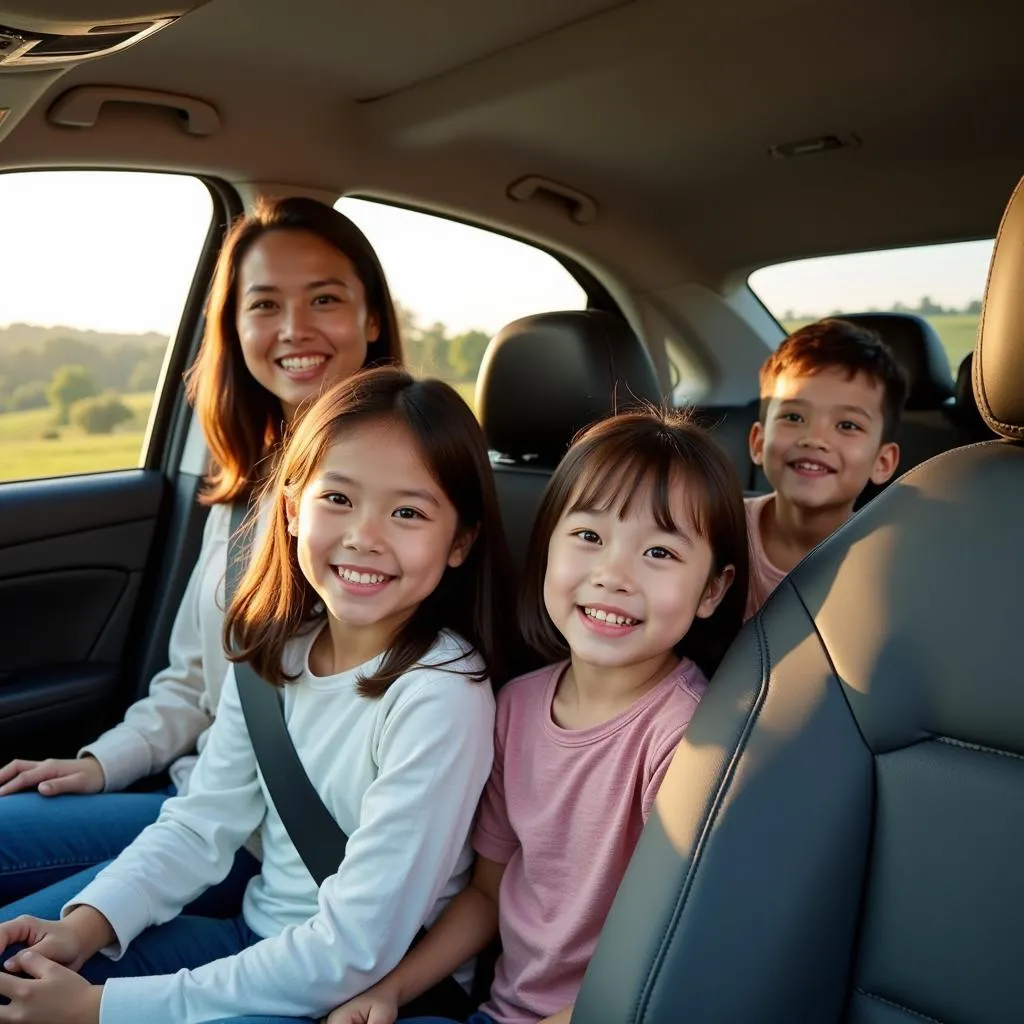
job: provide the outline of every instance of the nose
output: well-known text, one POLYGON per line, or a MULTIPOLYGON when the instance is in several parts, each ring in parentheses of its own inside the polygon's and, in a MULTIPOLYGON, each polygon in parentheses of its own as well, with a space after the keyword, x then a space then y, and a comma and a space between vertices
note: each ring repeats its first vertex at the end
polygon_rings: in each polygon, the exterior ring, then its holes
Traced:
POLYGON ((799 446, 821 450, 828 450, 829 446, 824 425, 817 421, 812 421, 808 425, 805 431, 798 441, 799 446))
POLYGON ((349 515, 343 540, 344 547, 348 550, 355 552, 370 553, 381 553, 384 545, 382 532, 378 516, 374 515, 369 509, 349 515))
POLYGON ((294 343, 302 341, 310 336, 311 328, 308 305, 302 302, 290 302, 285 305, 282 311, 279 330, 281 340, 294 343))
POLYGON ((591 581, 594 586, 610 592, 627 593, 633 589, 633 582, 623 553, 611 545, 603 548, 592 567, 591 581))

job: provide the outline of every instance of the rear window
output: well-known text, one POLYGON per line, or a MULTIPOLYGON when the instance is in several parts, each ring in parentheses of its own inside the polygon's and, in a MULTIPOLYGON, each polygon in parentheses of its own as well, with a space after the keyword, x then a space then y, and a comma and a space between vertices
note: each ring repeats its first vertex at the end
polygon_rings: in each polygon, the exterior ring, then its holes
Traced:
POLYGON ((942 342, 954 372, 974 345, 993 243, 989 240, 886 250, 806 259, 762 268, 749 276, 749 287, 788 332, 821 317, 863 312, 901 312, 919 315, 933 326, 942 342))

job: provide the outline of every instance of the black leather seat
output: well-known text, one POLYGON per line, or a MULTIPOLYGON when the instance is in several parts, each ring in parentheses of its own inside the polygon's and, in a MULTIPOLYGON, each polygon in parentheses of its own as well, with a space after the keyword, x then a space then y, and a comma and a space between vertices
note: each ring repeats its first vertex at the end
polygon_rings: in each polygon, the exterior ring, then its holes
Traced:
POLYGON ((606 924, 573 1013, 573 1024, 832 1024, 1015 1023, 1024 1018, 1024 694, 1020 654, 1020 581, 1024 574, 1024 289, 1024 181, 1008 206, 994 252, 974 370, 974 391, 986 422, 1004 439, 952 450, 907 473, 807 557, 742 632, 716 674, 677 752, 606 924))
POLYGON ((961 444, 971 444, 991 440, 997 436, 989 429, 980 412, 973 391, 972 375, 973 353, 968 353, 962 361, 958 369, 956 384, 955 416, 959 432, 961 444))
POLYGON ((490 449, 504 524, 514 559, 521 569, 535 513, 548 479, 577 432, 598 419, 642 402, 661 403, 662 396, 654 366, 644 346, 621 317, 590 310, 547 313, 524 318, 507 325, 490 342, 480 369, 476 395, 477 411, 490 449))

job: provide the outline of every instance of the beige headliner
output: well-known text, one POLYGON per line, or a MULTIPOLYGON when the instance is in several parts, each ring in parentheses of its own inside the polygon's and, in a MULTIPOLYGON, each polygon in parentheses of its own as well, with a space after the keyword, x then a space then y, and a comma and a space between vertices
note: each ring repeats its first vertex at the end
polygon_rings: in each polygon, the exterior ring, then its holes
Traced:
POLYGON ((64 164, 177 167, 243 182, 280 182, 329 192, 360 191, 409 200, 544 239, 585 259, 637 296, 693 281, 721 289, 752 266, 815 253, 991 235, 1006 197, 1024 168, 1024 64, 1020 59, 1024 7, 948 0, 725 0, 700 4, 655 0, 533 0, 516 4, 486 0, 213 0, 168 29, 128 51, 54 75, 0 74, 0 104, 30 110, 0 144, 0 166, 64 164), (167 116, 109 107, 94 130, 51 127, 45 111, 65 89, 82 84, 126 85, 184 93, 213 102, 224 120, 220 134, 206 139, 188 137, 167 116), (593 225, 576 225, 557 207, 512 202, 505 189, 523 174, 542 174, 594 196, 600 211, 593 225), (786 161, 770 157, 774 143, 831 133, 861 137, 861 147, 786 161))

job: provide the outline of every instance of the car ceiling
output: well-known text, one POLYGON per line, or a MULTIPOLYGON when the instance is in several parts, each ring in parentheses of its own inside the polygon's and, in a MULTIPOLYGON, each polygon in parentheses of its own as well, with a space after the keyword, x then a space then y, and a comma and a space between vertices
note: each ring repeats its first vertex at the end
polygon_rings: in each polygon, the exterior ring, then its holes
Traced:
MULTIPOLYGON (((1024 169, 1024 65, 1020 60, 1024 7, 957 0, 774 0, 734 0, 684 4, 667 0, 431 0, 430 4, 395 0, 211 0, 134 48, 58 72, 0 72, 0 106, 14 107, 13 125, 0 143, 0 167, 75 165, 172 167, 223 176, 235 182, 276 182, 331 192, 354 191, 410 201, 538 237, 608 269, 636 294, 694 281, 717 287, 758 265, 812 254, 991 235, 1008 193, 1024 169), (221 112, 222 129, 206 139, 187 136, 170 118, 127 108, 110 108, 92 130, 49 125, 45 112, 67 88, 95 84, 170 91, 207 100, 221 112), (581 226, 551 203, 516 203, 505 194, 512 181, 536 173, 594 197, 598 218, 581 226), (768 153, 775 144, 825 135, 857 136, 860 146, 782 160, 768 153)), ((70 4, 35 0, 30 7, 36 20, 70 4)), ((15 24, 15 5, 0 0, 0 24, 15 24)))

